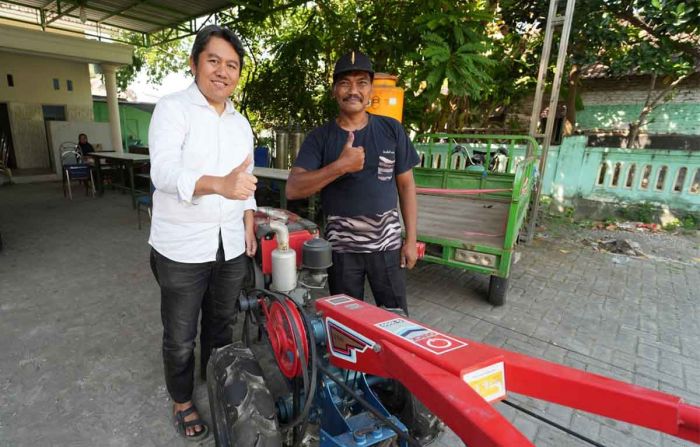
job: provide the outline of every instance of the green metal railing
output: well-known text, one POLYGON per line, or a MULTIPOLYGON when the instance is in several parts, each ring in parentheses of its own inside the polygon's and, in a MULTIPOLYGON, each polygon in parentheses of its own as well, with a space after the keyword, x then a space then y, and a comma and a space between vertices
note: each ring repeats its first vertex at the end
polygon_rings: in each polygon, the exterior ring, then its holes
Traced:
POLYGON ((483 192, 468 196, 473 199, 494 200, 508 203, 508 213, 503 224, 505 232, 503 246, 497 247, 479 243, 470 245, 469 249, 477 252, 496 255, 498 260, 494 267, 468 265, 454 260, 454 251, 465 247, 461 241, 447 240, 419 235, 419 239, 429 243, 442 245, 443 249, 441 257, 426 255, 427 261, 463 268, 507 278, 509 273, 514 246, 527 213, 538 161, 539 145, 532 137, 519 135, 472 135, 450 134, 429 134, 417 136, 413 142, 421 160, 420 165, 413 170, 418 188, 436 188, 452 190, 487 190, 483 192), (475 155, 480 153, 483 158, 483 166, 474 165, 475 155))

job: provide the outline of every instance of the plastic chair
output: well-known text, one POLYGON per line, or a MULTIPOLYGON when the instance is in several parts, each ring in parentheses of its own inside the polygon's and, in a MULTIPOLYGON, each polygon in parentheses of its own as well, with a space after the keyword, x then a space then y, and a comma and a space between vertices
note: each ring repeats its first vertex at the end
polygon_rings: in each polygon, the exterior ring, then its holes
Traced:
POLYGON ((136 199, 137 209, 138 229, 142 229, 141 218, 142 207, 145 207, 147 211, 150 219, 152 216, 152 199, 155 189, 155 188, 152 182, 150 182, 150 190, 148 195, 144 195, 140 196, 136 199))
POLYGON ((68 196, 72 201, 72 190, 71 185, 72 181, 82 181, 86 182, 86 195, 88 192, 88 182, 93 197, 95 197, 96 193, 94 180, 91 167, 89 165, 82 163, 81 153, 76 150, 69 150, 61 153, 61 157, 63 176, 63 182, 64 198, 67 190, 68 196))

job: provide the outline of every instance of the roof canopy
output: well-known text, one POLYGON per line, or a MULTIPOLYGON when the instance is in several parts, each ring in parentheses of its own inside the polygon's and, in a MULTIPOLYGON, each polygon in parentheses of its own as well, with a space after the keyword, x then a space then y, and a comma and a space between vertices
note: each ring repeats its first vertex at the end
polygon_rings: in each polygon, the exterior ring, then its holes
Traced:
POLYGON ((132 63, 133 46, 114 43, 106 43, 74 36, 43 32, 19 27, 6 26, 0 25, 0 51, 6 51, 24 54, 29 54, 75 61, 99 64, 105 63, 123 65, 132 63))
POLYGON ((35 25, 44 29, 51 28, 99 37, 108 37, 114 41, 118 31, 123 30, 141 33, 144 39, 136 45, 149 46, 195 34, 205 21, 201 20, 196 23, 195 19, 209 15, 233 7, 236 2, 232 0, 71 0, 13 0, 0 2, 0 18, 35 25))

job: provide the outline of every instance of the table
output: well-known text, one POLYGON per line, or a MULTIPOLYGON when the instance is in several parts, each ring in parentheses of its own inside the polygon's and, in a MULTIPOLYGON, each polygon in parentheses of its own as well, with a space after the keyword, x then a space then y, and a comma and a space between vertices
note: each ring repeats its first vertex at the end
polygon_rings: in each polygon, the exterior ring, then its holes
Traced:
POLYGON ((98 186, 98 192, 101 196, 104 191, 104 187, 102 179, 101 166, 101 160, 106 160, 123 167, 128 171, 129 177, 129 185, 127 188, 125 180, 121 187, 129 190, 132 198, 132 207, 136 209, 136 201, 137 191, 135 187, 134 176, 134 166, 149 163, 150 159, 149 155, 129 153, 105 152, 93 152, 84 156, 92 158, 95 162, 95 167, 98 186))
POLYGON ((280 206, 283 210, 287 208, 287 202, 285 190, 286 182, 289 175, 289 170, 284 169, 280 169, 260 167, 254 167, 253 174, 257 177, 271 180, 279 185, 280 195, 280 206))
MULTIPOLYGON (((271 180, 279 185, 280 193, 280 207, 283 209, 287 209, 287 200, 285 190, 286 183, 289 176, 289 170, 272 168, 258 167, 254 167, 253 174, 257 177, 271 180)), ((316 195, 309 197, 309 204, 308 211, 310 220, 314 220, 316 209, 315 210, 316 199, 316 195)))

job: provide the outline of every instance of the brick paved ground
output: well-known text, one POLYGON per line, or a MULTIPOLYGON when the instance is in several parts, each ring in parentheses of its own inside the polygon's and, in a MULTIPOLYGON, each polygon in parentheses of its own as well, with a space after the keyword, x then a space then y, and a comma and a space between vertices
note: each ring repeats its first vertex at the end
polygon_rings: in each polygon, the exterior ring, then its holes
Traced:
MULTIPOLYGON (((0 259, 0 446, 157 446, 192 445, 178 439, 169 422, 169 402, 163 385, 160 343, 159 293, 147 266, 147 226, 140 232, 128 196, 108 191, 101 200, 78 196, 71 202, 63 198, 59 184, 0 187, 0 228, 5 244, 0 259)), ((700 265, 620 258, 563 242, 542 239, 523 249, 522 260, 514 266, 508 304, 496 309, 485 303, 488 278, 434 265, 422 264, 409 274, 410 305, 414 318, 458 335, 679 395, 700 406, 700 265)), ((689 446, 670 437, 552 405, 512 396, 512 400, 608 446, 689 446)), ((587 445, 500 404, 499 409, 539 446, 572 446, 587 445)), ((198 382, 194 399, 208 421, 206 386, 198 382)), ((449 431, 436 443, 439 447, 463 445, 449 431)))
MULTIPOLYGON (((691 403, 700 404, 700 266, 696 264, 645 260, 611 255, 559 240, 535 240, 531 245, 522 248, 522 260, 514 266, 507 305, 501 308, 492 308, 483 300, 488 288, 488 278, 436 265, 421 264, 409 277, 412 316, 434 326, 464 337, 681 396, 691 403)), ((511 396, 509 399, 607 446, 664 446, 693 445, 655 432, 520 396, 511 396)), ((524 433, 539 446, 568 446, 589 445, 504 405, 498 407, 524 433)), ((440 441, 439 446, 457 446, 463 444, 449 431, 440 441)))

